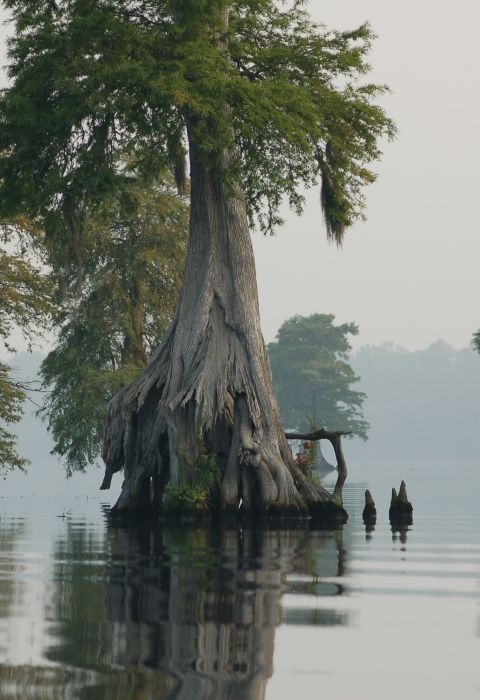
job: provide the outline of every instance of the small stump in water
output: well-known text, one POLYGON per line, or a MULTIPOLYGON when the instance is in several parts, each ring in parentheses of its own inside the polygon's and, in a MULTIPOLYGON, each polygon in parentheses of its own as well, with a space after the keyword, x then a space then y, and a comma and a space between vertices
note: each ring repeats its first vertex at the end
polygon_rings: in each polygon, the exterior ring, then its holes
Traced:
POLYGON ((405 482, 402 479, 398 496, 394 487, 392 490, 392 495, 389 513, 389 519, 392 524, 403 524, 408 525, 413 522, 413 506, 409 501, 407 495, 405 482))
POLYGON ((362 515, 365 524, 367 525, 376 524, 377 514, 375 503, 371 494, 369 490, 365 490, 365 506, 362 515))

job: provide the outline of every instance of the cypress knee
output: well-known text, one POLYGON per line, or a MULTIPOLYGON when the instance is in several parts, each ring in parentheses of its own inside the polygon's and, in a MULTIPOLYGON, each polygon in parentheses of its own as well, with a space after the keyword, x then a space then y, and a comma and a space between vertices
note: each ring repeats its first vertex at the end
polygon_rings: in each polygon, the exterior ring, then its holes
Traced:
POLYGON ((392 495, 389 513, 390 523, 401 523, 410 524, 413 520, 413 507, 407 497, 406 486, 405 482, 402 479, 398 496, 394 487, 392 490, 392 495))
POLYGON ((377 517, 377 513, 375 503, 371 494, 368 488, 365 492, 365 505, 362 516, 365 523, 370 524, 376 522, 377 517))

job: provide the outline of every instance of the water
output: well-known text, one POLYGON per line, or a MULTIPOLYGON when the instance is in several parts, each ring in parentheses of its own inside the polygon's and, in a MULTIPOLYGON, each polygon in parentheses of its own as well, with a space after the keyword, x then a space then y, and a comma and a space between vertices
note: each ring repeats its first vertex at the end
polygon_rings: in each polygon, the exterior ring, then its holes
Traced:
POLYGON ((434 490, 427 488, 428 469, 409 471, 406 464, 386 472, 372 466, 356 469, 345 496, 351 519, 343 529, 327 531, 303 525, 293 529, 272 528, 254 530, 231 527, 220 532, 203 527, 112 527, 105 516, 110 500, 106 498, 44 495, 42 499, 14 495, 0 499, 0 695, 1 699, 56 698, 120 699, 271 700, 322 698, 326 700, 480 699, 480 516, 477 505, 479 487, 477 467, 437 469, 434 490), (415 509, 413 527, 392 533, 387 518, 389 488, 406 475, 415 509), (379 519, 375 530, 368 532, 362 522, 363 492, 368 485, 379 503, 379 519))

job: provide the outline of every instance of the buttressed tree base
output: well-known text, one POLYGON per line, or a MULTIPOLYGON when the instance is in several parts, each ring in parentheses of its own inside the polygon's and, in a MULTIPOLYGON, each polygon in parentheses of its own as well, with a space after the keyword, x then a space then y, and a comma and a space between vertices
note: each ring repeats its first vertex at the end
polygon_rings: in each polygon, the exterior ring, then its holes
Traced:
POLYGON ((221 154, 216 162, 208 163, 191 141, 190 146, 191 187, 191 218, 185 277, 178 313, 167 335, 141 378, 116 396, 110 405, 103 454, 109 474, 124 466, 125 478, 121 494, 115 509, 119 511, 145 509, 152 503, 160 508, 175 510, 208 509, 235 511, 239 509, 286 514, 316 511, 345 516, 340 499, 334 504, 328 492, 307 480, 295 463, 283 431, 273 391, 269 361, 261 332, 253 253, 244 198, 238 187, 232 192, 224 179, 229 167, 228 152, 221 154))

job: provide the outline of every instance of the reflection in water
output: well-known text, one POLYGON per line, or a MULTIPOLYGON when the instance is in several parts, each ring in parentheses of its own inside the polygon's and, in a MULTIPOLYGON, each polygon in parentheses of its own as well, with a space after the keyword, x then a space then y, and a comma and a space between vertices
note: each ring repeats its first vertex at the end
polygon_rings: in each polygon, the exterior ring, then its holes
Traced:
POLYGON ((407 544, 408 534, 411 528, 408 524, 391 524, 392 538, 392 542, 399 542, 403 545, 407 544))
POLYGON ((24 520, 11 520, 0 528, 0 550, 2 557, 0 572, 0 620, 5 620, 11 613, 15 602, 20 601, 23 590, 22 582, 18 581, 18 566, 13 555, 17 540, 24 534, 25 528, 24 520))
MULTIPOLYGON (((273 671, 274 636, 278 624, 335 626, 348 624, 348 614, 304 602, 342 594, 346 554, 342 532, 313 531, 304 525, 297 529, 259 529, 191 527, 177 528, 111 526, 100 531, 81 521, 69 521, 40 576, 48 575, 48 581, 39 580, 44 589, 36 615, 45 621, 35 641, 36 659, 2 655, 0 674, 0 695, 2 699, 84 698, 90 700, 164 700, 262 700, 273 671)), ((9 615, 6 589, 3 593, 3 615, 9 615)), ((4 551, 8 548, 7 534, 3 531, 4 551)))
MULTIPOLYGON (((320 569, 321 550, 312 547, 320 541, 305 530, 243 530, 235 528, 226 530, 202 529, 179 530, 117 529, 112 533, 113 559, 120 563, 111 565, 107 596, 108 617, 114 624, 113 663, 123 666, 136 666, 160 669, 172 679, 169 697, 182 698, 257 700, 264 698, 267 681, 272 676, 275 627, 282 621, 281 598, 285 591, 294 593, 296 589, 287 587, 287 574, 302 565, 320 569)), ((315 611, 289 608, 283 622, 315 624, 315 611)), ((335 546, 336 558, 335 571, 323 571, 323 575, 340 575, 343 568, 343 548, 335 546)), ((332 540, 341 545, 341 533, 320 540, 325 543, 332 540)), ((331 624, 339 623, 329 610, 331 624)))
POLYGON ((385 513, 377 521, 375 532, 366 532, 361 518, 364 488, 348 494, 351 519, 342 531, 322 532, 304 524, 296 529, 277 528, 257 529, 107 525, 86 515, 81 504, 66 518, 56 519, 58 509, 21 518, 26 510, 8 505, 13 516, 0 515, 0 696, 1 700, 220 700, 286 700, 292 696, 346 699, 367 693, 372 700, 391 696, 391 680, 400 659, 409 673, 396 677, 395 692, 405 698, 414 686, 417 696, 447 700, 474 697, 478 683, 478 641, 476 626, 480 596, 480 515, 455 512, 449 516, 418 516, 414 528, 398 527, 391 530, 385 513), (451 647, 455 646, 455 692, 452 692, 451 647), (372 657, 380 670, 372 687, 370 675, 372 657), (435 655, 424 655, 425 648, 435 648, 435 655))

